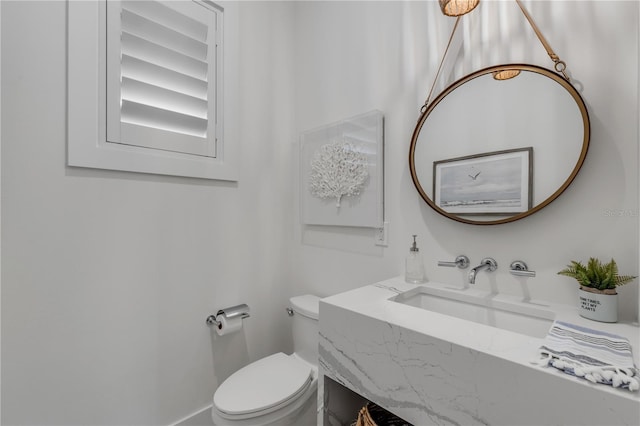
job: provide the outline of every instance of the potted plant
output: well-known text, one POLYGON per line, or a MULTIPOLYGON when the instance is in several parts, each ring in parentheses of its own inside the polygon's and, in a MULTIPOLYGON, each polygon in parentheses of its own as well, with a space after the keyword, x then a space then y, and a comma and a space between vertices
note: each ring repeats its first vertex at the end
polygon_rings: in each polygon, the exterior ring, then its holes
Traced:
POLYGON ((586 318, 603 322, 617 322, 617 287, 628 283, 637 277, 628 275, 619 275, 616 262, 612 259, 606 264, 595 258, 590 258, 586 265, 578 261, 573 261, 564 269, 557 274, 575 278, 580 285, 579 294, 579 307, 580 315, 586 318))

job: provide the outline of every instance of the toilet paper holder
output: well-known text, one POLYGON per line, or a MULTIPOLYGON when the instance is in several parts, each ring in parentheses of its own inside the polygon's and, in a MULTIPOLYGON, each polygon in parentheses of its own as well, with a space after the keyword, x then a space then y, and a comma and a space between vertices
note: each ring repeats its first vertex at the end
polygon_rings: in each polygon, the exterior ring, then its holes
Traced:
POLYGON ((209 315, 206 319, 206 324, 210 326, 214 325, 216 326, 220 326, 220 322, 217 317, 223 314, 228 320, 234 318, 240 317, 242 319, 250 317, 250 307, 246 304, 240 304, 232 307, 221 309, 214 315, 209 315))

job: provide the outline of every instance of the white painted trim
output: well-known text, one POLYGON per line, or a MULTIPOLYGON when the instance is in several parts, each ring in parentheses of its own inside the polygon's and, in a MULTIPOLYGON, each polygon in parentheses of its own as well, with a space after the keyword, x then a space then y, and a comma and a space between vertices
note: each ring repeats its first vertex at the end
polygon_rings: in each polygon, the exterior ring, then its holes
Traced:
MULTIPOLYGON (((106 72, 104 68, 106 51, 100 48, 106 36, 103 19, 105 11, 105 2, 88 2, 70 1, 68 6, 68 165, 73 166, 191 177, 208 179, 238 181, 239 158, 240 150, 237 134, 230 133, 227 125, 224 130, 225 147, 220 158, 210 158, 110 143, 106 143, 106 116, 105 107, 100 100, 104 98, 106 72)), ((224 60, 224 71, 225 97, 224 101, 225 117, 235 116, 233 98, 237 81, 237 53, 228 60, 229 54, 224 60)), ((235 41, 231 36, 231 44, 235 41)), ((225 32, 225 37, 230 33, 225 32)))
POLYGON ((208 426, 213 425, 213 421, 211 415, 212 404, 205 407, 183 418, 169 426, 208 426))

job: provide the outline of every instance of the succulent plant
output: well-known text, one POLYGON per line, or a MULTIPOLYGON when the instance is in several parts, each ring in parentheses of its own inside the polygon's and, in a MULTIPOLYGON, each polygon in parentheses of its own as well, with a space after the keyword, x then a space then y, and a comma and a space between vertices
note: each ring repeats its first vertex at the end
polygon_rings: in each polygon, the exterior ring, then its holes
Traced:
POLYGON ((616 262, 612 259, 609 263, 604 263, 595 258, 590 258, 586 266, 582 263, 578 261, 573 261, 564 269, 557 274, 575 278, 582 287, 591 288, 599 290, 610 290, 630 282, 636 278, 635 276, 625 275, 619 275, 616 262))

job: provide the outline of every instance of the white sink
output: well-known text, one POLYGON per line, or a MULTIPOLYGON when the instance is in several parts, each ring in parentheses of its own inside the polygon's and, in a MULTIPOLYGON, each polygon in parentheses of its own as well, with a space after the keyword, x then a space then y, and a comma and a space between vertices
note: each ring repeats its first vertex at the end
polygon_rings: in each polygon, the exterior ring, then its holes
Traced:
POLYGON ((399 294, 390 299, 395 302, 478 323, 534 337, 541 338, 545 337, 555 317, 554 312, 541 305, 528 302, 520 301, 513 297, 498 295, 470 288, 462 289, 455 289, 440 286, 436 287, 424 285, 399 294))

